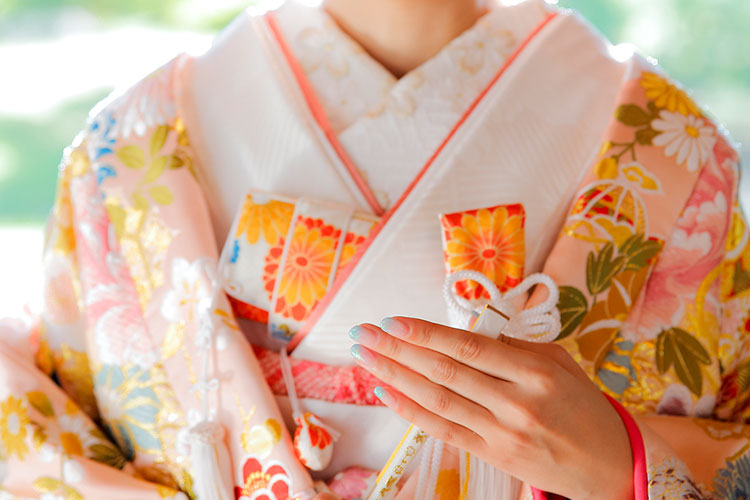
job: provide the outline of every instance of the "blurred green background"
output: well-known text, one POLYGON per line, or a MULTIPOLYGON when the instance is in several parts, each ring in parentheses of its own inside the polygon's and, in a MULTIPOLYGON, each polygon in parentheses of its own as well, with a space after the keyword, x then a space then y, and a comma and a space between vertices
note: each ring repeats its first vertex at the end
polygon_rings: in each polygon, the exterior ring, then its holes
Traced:
MULTIPOLYGON (((259 3, 243 0, 0 0, 0 278, 13 280, 22 279, 33 284, 41 245, 41 229, 53 198, 57 166, 62 150, 82 127, 89 109, 116 87, 126 86, 181 51, 200 52, 209 46, 211 37, 245 7, 259 3)), ((559 0, 559 5, 578 10, 614 42, 632 42, 640 52, 654 57, 672 75, 694 91, 696 99, 724 124, 737 142, 750 143, 750 4, 746 0, 559 0)), ((743 192, 750 198, 750 179, 745 179, 743 192)), ((0 316, 9 301, 0 296, 0 316)), ((749 153, 744 152, 744 163, 748 165, 749 153)))

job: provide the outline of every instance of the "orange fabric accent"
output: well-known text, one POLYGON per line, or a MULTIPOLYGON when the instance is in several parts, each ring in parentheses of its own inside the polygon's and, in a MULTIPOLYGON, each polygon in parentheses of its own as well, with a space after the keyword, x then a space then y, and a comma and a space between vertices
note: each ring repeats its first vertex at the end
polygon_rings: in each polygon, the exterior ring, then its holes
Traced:
MULTIPOLYGON (((491 279, 503 293, 521 283, 524 275, 525 251, 525 210, 521 204, 513 204, 463 211, 442 215, 444 261, 447 274, 463 270, 477 271, 491 279)), ((455 284, 456 292, 466 300, 490 299, 489 292, 477 283, 470 280, 462 280, 455 284)))

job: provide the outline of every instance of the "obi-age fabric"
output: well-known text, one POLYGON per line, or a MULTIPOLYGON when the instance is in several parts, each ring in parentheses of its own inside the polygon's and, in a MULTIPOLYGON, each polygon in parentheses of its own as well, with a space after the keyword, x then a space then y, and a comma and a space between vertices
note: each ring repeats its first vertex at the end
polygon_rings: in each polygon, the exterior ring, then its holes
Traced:
MULTIPOLYGON (((494 7, 480 22, 419 68, 396 81, 321 11, 288 4, 271 16, 240 16, 204 57, 178 57, 92 112, 87 127, 64 154, 44 252, 43 309, 33 321, 3 321, 0 339, 0 498, 129 499, 196 497, 188 431, 206 412, 222 429, 232 496, 243 500, 307 498, 326 487, 346 499, 362 498, 406 427, 371 395, 377 381, 347 360, 349 326, 399 313, 447 323, 440 288, 447 274, 466 269, 482 272, 505 291, 541 269, 558 283, 563 330, 558 340, 606 394, 620 402, 634 419, 644 446, 634 478, 651 499, 741 499, 750 496, 750 231, 737 200, 738 157, 729 140, 683 89, 642 58, 613 59, 608 44, 575 16, 528 0, 512 7, 494 7), (340 432, 330 467, 313 477, 298 459, 292 444, 293 428, 275 342, 289 346, 294 384, 304 406, 340 432), (214 334, 208 346, 202 333, 207 310, 214 334), (212 305, 220 265, 222 291, 212 305)), ((444 452, 432 498, 443 500, 466 498, 466 461, 460 449, 444 452)), ((456 289, 464 298, 481 303, 485 291, 470 281, 456 289)), ((398 499, 413 499, 418 479, 414 473, 404 480, 398 499)), ((532 485, 525 485, 516 498, 530 498, 532 485)))

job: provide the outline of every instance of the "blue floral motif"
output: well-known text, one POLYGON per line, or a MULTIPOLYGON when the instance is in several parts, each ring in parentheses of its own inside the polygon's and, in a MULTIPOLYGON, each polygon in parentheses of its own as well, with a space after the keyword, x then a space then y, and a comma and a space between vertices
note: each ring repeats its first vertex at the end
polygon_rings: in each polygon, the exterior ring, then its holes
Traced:
POLYGON ((239 246, 239 242, 236 238, 233 243, 232 249, 232 253, 230 258, 230 262, 232 263, 236 263, 238 259, 240 247, 239 246))
POLYGON ((103 365, 95 379, 95 393, 99 409, 108 431, 117 443, 128 460, 132 460, 138 451, 157 453, 161 450, 161 443, 157 429, 157 416, 160 406, 159 399, 153 389, 150 372, 137 367, 123 368, 116 365, 103 365))
POLYGON ((750 499, 750 453, 746 452, 734 461, 727 461, 727 467, 719 470, 713 481, 716 497, 725 500, 745 500, 750 499))
POLYGON ((114 135, 114 126, 116 122, 111 111, 105 110, 95 115, 92 119, 88 128, 88 152, 93 163, 97 178, 97 181, 100 185, 107 177, 117 177, 117 172, 113 165, 102 162, 101 158, 114 153, 113 148, 116 142, 116 138, 114 135))

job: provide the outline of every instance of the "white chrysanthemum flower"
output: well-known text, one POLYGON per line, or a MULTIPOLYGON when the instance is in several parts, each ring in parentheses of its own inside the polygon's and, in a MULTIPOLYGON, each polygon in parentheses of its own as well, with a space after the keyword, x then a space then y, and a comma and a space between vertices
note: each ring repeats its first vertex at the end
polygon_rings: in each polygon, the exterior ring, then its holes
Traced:
POLYGON ((685 115, 678 112, 673 112, 662 110, 658 119, 653 120, 652 127, 661 133, 655 137, 652 142, 657 146, 665 146, 665 156, 672 156, 677 155, 677 162, 680 166, 685 162, 689 171, 695 171, 707 161, 716 141, 715 129, 702 119, 691 114, 685 115))

